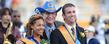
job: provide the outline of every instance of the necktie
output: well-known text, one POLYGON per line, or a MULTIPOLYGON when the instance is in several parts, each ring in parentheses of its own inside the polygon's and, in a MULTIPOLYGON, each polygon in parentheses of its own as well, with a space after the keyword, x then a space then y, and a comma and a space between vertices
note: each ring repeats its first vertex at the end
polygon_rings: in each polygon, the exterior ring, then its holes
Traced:
POLYGON ((71 29, 73 36, 74 42, 76 38, 76 32, 74 31, 77 31, 73 28, 71 28, 71 29))
POLYGON ((75 29, 73 28, 71 28, 73 36, 74 36, 73 39, 74 37, 75 44, 81 44, 79 40, 78 39, 78 38, 76 34, 77 34, 75 29))
POLYGON ((49 29, 49 33, 50 33, 54 30, 51 29, 49 29))
POLYGON ((50 38, 51 32, 54 30, 50 29, 49 28, 47 36, 49 40, 50 38))

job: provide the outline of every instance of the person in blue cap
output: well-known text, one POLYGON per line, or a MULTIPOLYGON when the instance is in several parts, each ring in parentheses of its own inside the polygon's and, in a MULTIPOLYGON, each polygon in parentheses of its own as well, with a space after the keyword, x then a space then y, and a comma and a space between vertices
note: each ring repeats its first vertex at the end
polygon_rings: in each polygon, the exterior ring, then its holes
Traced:
POLYGON ((47 40, 50 40, 50 35, 52 31, 56 29, 61 25, 63 24, 63 23, 55 20, 56 16, 57 16, 57 12, 59 12, 60 11, 62 7, 61 7, 58 9, 57 10, 55 5, 52 1, 49 1, 45 2, 45 4, 41 7, 37 7, 35 10, 36 12, 42 14, 44 18, 46 23, 45 26, 45 34, 44 35, 47 40))

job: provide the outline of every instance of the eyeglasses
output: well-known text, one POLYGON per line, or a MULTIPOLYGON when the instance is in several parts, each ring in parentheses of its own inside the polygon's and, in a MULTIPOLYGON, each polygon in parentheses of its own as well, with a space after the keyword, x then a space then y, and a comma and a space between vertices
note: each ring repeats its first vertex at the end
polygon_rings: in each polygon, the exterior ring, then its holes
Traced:
POLYGON ((15 15, 12 17, 21 17, 19 15, 15 15))

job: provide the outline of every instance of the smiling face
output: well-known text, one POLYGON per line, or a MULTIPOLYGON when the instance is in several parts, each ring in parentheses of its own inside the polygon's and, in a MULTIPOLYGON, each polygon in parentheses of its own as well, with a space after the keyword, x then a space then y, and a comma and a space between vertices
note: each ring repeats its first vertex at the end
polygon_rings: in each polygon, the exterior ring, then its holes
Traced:
POLYGON ((6 11, 2 16, 2 22, 8 24, 11 20, 11 15, 9 15, 9 11, 6 11))
POLYGON ((43 13, 44 18, 46 22, 48 25, 52 25, 55 21, 56 15, 56 13, 51 13, 45 12, 47 13, 43 13))
POLYGON ((2 22, 8 24, 11 20, 11 16, 9 15, 5 15, 3 16, 2 17, 2 22))
POLYGON ((67 7, 64 9, 65 13, 66 14, 63 14, 64 19, 66 23, 71 24, 72 24, 76 22, 76 16, 75 7, 71 6, 72 7, 67 7))
POLYGON ((35 34, 40 35, 42 35, 44 31, 44 23, 43 19, 37 19, 39 20, 35 20, 35 22, 32 26, 32 28, 35 34))

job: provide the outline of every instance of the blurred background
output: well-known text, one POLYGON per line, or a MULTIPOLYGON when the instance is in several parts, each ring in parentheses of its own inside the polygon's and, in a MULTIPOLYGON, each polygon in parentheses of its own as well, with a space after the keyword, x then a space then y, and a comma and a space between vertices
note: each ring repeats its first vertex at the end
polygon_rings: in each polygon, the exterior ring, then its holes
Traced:
MULTIPOLYGON (((94 14, 95 17, 97 17, 99 16, 99 20, 100 22, 104 22, 105 19, 109 19, 109 8, 108 10, 109 6, 108 3, 109 5, 109 0, 49 0, 52 1, 56 4, 57 8, 62 6, 66 3, 72 3, 76 5, 77 11, 78 22, 80 26, 84 27, 84 28, 88 27, 91 20, 91 18, 94 14)), ((40 7, 42 5, 47 1, 50 1, 48 0, 0 0, 0 9, 4 7, 13 8, 11 9, 20 11, 21 15, 22 14, 21 16, 21 20, 25 25, 27 21, 28 23, 28 19, 30 18, 30 16, 34 14, 34 10, 36 7, 40 7)), ((58 17, 62 15, 61 12, 62 11, 58 12, 58 14, 56 20, 61 21, 63 21, 63 18, 62 17, 58 17)))

